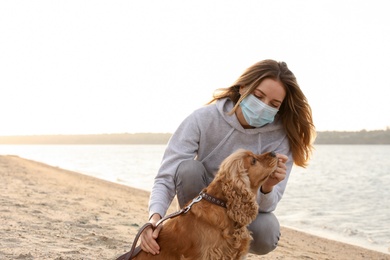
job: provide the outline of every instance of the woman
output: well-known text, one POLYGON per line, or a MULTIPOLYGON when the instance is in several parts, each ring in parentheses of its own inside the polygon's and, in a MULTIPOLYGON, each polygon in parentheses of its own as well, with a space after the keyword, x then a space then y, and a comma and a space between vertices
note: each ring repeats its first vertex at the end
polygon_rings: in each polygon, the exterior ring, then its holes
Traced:
MULTIPOLYGON (((258 154, 270 151, 275 151, 279 159, 278 168, 260 189, 257 200, 259 204, 259 213, 257 217, 248 227, 252 233, 253 241, 250 248, 250 252, 256 254, 266 254, 275 249, 279 240, 280 230, 279 222, 273 213, 284 192, 293 163, 302 167, 306 166, 311 154, 315 131, 312 119, 311 109, 294 76, 285 63, 272 60, 265 60, 257 63, 247 69, 231 87, 218 90, 208 105, 195 111, 183 121, 171 138, 166 149, 161 166, 155 180, 150 199, 149 206, 150 222, 154 224, 165 214, 173 198, 177 195, 180 207, 184 206, 187 202, 197 196, 199 192, 211 182, 222 160, 235 151, 240 148, 248 149, 258 154)), ((160 226, 156 230, 148 229, 144 231, 141 237, 141 247, 144 251, 154 254, 158 254, 160 249, 156 241, 161 228, 160 226)))

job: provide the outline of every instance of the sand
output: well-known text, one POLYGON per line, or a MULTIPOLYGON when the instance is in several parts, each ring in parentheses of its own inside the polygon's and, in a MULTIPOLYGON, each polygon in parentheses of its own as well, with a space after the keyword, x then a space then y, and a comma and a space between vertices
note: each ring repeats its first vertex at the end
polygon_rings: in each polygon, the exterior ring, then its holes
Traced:
MULTIPOLYGON (((147 220, 148 215, 147 208, 149 193, 119 184, 113 183, 15 156, 0 156, 0 259, 114 259, 129 249, 138 230, 147 220)), ((282 227, 282 235, 278 248, 266 256, 257 256, 249 254, 247 259, 386 259, 390 259, 390 255, 311 235, 282 227)), ((174 205, 170 211, 176 210, 174 205)))

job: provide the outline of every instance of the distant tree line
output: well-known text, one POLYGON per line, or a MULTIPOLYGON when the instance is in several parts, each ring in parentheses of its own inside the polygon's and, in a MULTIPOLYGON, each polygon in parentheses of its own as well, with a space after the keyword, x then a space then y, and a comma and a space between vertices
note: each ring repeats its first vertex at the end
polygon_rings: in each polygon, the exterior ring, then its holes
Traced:
POLYGON ((369 131, 363 130, 355 132, 349 132, 331 131, 317 132, 317 136, 315 144, 390 144, 390 127, 385 130, 379 130, 369 131))
MULTIPOLYGON (((93 144, 162 144, 167 144, 172 134, 168 133, 124 133, 120 134, 106 134, 84 135, 42 135, 20 136, 0 136, 0 144, 78 144, 82 145, 93 144)), ((355 132, 331 131, 323 131, 317 132, 317 137, 314 144, 390 144, 390 128, 389 128, 385 130, 368 131, 364 130, 355 132)))

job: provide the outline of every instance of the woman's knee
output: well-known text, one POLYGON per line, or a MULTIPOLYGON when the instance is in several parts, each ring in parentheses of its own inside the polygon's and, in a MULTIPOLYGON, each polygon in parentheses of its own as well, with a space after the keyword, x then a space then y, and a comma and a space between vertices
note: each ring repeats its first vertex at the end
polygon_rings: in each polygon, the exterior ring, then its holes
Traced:
POLYGON ((194 181, 197 182, 202 180, 202 174, 205 170, 205 169, 202 163, 196 160, 187 160, 180 163, 176 172, 176 180, 184 181, 186 182, 190 182, 194 181))
POLYGON ((259 213, 257 217, 248 227, 252 234, 253 239, 250 246, 250 252, 254 254, 264 255, 274 250, 277 246, 280 236, 280 226, 279 222, 276 217, 273 213, 259 213))
POLYGON ((198 195, 203 188, 207 186, 207 184, 205 181, 206 170, 201 162, 194 160, 186 160, 181 163, 178 167, 175 178, 176 186, 176 190, 180 207, 182 207, 191 199, 198 195))

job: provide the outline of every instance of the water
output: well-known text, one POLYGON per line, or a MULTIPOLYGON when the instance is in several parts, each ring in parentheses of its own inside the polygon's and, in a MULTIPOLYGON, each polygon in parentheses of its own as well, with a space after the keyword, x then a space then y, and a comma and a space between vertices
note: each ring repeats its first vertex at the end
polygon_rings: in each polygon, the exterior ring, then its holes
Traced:
POLYGON ((390 146, 372 145, 317 145, 311 164, 307 169, 299 168, 294 168, 282 200, 279 204, 276 212, 282 224, 322 236, 362 246, 383 252, 389 252, 390 240, 390 146))
POLYGON ((119 183, 149 191, 152 189, 153 181, 159 167, 165 147, 165 145, 0 145, 0 155, 17 155, 21 157, 38 161, 65 169, 74 171, 106 180, 119 183))
MULTIPOLYGON (((275 212, 282 225, 290 227, 310 233, 379 251, 389 253, 390 241, 390 145, 317 145, 313 158, 308 168, 294 167, 285 193, 275 212)), ((42 162, 114 182, 150 191, 152 187, 154 177, 160 164, 165 145, 0 145, 0 155, 10 154, 42 162)))

